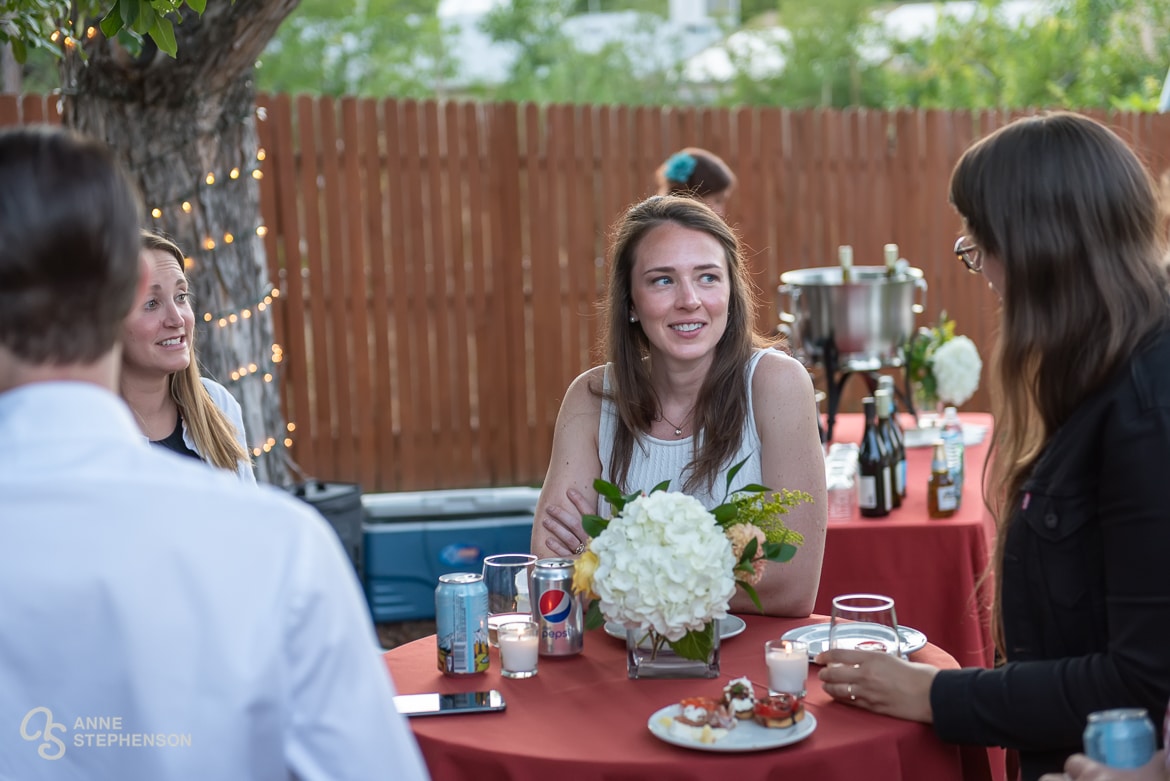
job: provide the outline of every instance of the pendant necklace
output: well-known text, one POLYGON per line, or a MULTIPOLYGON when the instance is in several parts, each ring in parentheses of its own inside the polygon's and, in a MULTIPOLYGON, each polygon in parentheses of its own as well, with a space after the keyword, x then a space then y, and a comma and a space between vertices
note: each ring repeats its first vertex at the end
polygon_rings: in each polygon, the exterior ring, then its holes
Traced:
MULTIPOLYGON (((665 416, 660 409, 659 415, 659 419, 674 427, 674 432, 675 436, 680 437, 683 435, 683 431, 682 426, 676 424, 667 418, 665 416)), ((686 422, 687 418, 684 418, 684 423, 686 422)), ((688 418, 690 414, 688 411, 688 418)))

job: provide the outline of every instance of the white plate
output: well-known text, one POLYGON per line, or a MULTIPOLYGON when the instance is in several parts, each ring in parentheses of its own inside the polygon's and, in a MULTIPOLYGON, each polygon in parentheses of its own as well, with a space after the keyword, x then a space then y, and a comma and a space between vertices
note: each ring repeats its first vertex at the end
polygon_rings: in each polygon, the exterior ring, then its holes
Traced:
MULTIPOLYGON (((808 643, 810 659, 828 649, 830 623, 821 623, 794 628, 783 634, 782 639, 802 641, 808 643)), ((900 624, 898 629, 902 654, 907 655, 923 648, 927 643, 927 636, 920 631, 900 624)))
POLYGON ((796 743, 811 735, 816 728, 817 722, 812 713, 806 709, 804 718, 792 727, 784 728, 770 728, 764 727, 751 720, 737 721, 736 726, 722 739, 713 743, 702 743, 691 738, 681 737, 670 732, 669 723, 679 712, 681 706, 677 703, 658 710, 650 716, 647 725, 652 734, 665 742, 691 749, 718 752, 744 752, 771 749, 796 743))
MULTIPOLYGON (((719 636, 722 641, 740 634, 746 629, 746 622, 737 616, 730 614, 724 618, 719 620, 719 636)), ((622 640, 626 640, 626 630, 619 622, 605 622, 604 631, 611 636, 622 640)))

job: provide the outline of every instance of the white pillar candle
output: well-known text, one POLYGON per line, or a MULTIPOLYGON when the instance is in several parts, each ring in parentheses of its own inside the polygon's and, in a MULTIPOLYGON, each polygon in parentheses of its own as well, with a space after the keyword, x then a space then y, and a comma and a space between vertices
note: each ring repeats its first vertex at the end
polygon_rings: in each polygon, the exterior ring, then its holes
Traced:
POLYGON ((766 642, 765 660, 768 670, 769 690, 774 693, 804 694, 809 665, 808 648, 806 643, 796 641, 781 640, 766 642))
POLYGON ((498 636, 502 673, 506 677, 528 677, 536 673, 538 658, 538 627, 534 621, 505 623, 498 628, 498 636))

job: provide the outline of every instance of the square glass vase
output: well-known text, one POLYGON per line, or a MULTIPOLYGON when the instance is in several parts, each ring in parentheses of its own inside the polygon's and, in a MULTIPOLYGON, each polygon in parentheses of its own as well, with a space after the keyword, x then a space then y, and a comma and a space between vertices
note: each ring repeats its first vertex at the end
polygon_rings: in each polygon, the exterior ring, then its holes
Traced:
POLYGON ((629 679, 716 678, 720 677, 720 644, 716 621, 710 621, 705 630, 712 639, 710 652, 705 660, 689 659, 678 655, 665 641, 657 645, 646 629, 627 629, 627 670, 629 679))

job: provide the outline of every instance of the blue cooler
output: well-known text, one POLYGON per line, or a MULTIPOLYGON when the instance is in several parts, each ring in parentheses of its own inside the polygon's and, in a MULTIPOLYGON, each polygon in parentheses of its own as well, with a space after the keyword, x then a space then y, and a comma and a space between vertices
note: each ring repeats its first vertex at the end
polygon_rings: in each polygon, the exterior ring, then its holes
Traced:
POLYGON ((528 553, 539 489, 527 487, 365 494, 361 499, 367 516, 363 525, 364 587, 374 622, 432 619, 435 615, 434 594, 440 575, 452 572, 481 572, 484 557, 500 553, 528 553))

